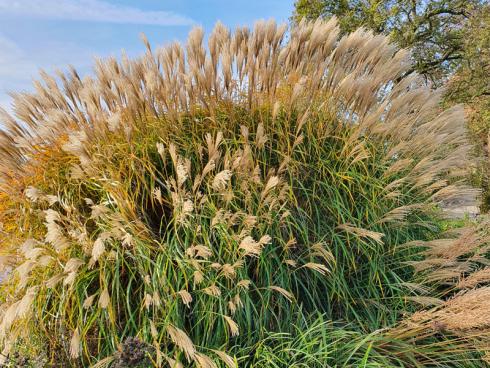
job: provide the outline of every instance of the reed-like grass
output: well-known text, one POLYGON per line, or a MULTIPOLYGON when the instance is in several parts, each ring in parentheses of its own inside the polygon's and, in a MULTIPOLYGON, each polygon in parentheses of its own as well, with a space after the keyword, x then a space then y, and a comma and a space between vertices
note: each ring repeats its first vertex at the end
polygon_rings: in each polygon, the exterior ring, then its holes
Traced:
POLYGON ((192 30, 185 48, 177 44, 153 51, 147 43, 147 55, 135 60, 106 60, 96 63, 94 78, 81 79, 74 70, 55 79, 45 74, 35 93, 15 96, 15 119, 3 112, 0 155, 3 263, 6 274, 1 286, 1 337, 6 364, 17 365, 19 357, 37 359, 47 366, 108 366, 287 367, 357 366, 362 367, 467 366, 481 366, 488 348, 486 268, 487 235, 483 226, 442 235, 437 206, 445 201, 477 194, 462 181, 470 164, 460 108, 440 112, 438 93, 425 88, 416 75, 399 80, 409 65, 405 51, 399 51, 383 37, 360 30, 339 40, 336 21, 299 24, 285 40, 286 27, 259 21, 253 31, 241 28, 232 33, 219 23, 204 48, 202 29, 192 30))

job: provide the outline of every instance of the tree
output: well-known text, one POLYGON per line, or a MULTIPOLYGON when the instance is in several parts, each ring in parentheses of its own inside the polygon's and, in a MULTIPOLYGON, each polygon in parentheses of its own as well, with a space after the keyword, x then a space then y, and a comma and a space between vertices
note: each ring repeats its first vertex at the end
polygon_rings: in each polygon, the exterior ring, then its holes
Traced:
POLYGON ((450 100, 472 104, 475 102, 482 102, 490 97, 490 5, 483 7, 470 18, 463 31, 462 60, 459 67, 449 82, 446 97, 450 100))
POLYGON ((458 67, 463 57, 464 42, 462 37, 464 26, 475 10, 481 7, 484 1, 480 0, 435 0, 431 1, 421 0, 298 0, 295 4, 295 10, 292 19, 296 22, 305 17, 309 19, 335 16, 339 18, 341 29, 344 33, 350 32, 361 26, 365 27, 375 32, 389 35, 400 47, 411 48, 414 65, 412 71, 416 71, 425 76, 428 82, 435 86, 441 86, 458 67))
POLYGON ((482 158, 480 165, 474 174, 475 183, 483 189, 483 209, 488 210, 490 205, 490 156, 489 152, 490 146, 490 27, 490 5, 486 5, 472 15, 463 31, 462 59, 458 68, 447 84, 447 90, 445 98, 446 105, 465 103, 469 131, 476 143, 477 155, 482 158))

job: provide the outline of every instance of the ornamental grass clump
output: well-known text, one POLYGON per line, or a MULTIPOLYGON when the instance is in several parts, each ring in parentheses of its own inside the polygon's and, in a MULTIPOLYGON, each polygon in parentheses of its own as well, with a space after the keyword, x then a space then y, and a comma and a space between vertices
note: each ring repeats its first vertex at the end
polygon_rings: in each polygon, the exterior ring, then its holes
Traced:
POLYGON ((253 30, 239 28, 233 33, 218 23, 204 47, 202 28, 193 29, 185 46, 177 43, 153 50, 144 38, 147 51, 140 59, 98 60, 92 77, 81 78, 75 70, 52 77, 43 73, 35 93, 14 95, 14 118, 3 111, 0 154, 2 270, 0 335, 6 364, 17 351, 29 356, 45 355, 49 366, 116 366, 128 356, 155 366, 188 367, 345 366, 464 366, 470 358, 478 364, 488 349, 488 325, 482 322, 459 327, 456 319, 482 312, 488 316, 485 264, 488 238, 483 227, 441 235, 438 223, 438 206, 446 201, 475 196, 475 191, 463 183, 470 164, 461 108, 439 110, 439 93, 425 88, 417 75, 403 76, 410 66, 407 52, 362 29, 340 39, 336 20, 299 23, 286 38, 286 27, 259 21, 253 30))

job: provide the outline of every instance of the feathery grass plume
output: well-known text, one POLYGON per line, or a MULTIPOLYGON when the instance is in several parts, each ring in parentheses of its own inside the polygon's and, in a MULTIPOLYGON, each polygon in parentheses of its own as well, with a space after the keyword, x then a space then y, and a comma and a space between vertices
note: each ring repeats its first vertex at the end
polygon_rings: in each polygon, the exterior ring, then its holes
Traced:
POLYGON ((178 293, 181 298, 183 303, 188 307, 190 307, 190 305, 193 299, 190 293, 186 290, 182 290, 178 292, 178 293))
POLYGON ((485 283, 485 284, 490 282, 490 270, 489 266, 484 268, 476 271, 459 280, 457 284, 456 283, 456 288, 461 289, 470 289, 475 287, 479 285, 485 283))
POLYGON ((78 328, 76 328, 72 336, 70 343, 70 353, 71 357, 75 359, 78 358, 78 357, 80 353, 80 346, 79 348, 80 342, 80 334, 78 328))
POLYGON ((222 351, 218 350, 213 350, 213 351, 228 368, 237 368, 237 364, 235 363, 235 359, 229 355, 222 351))
POLYGON ((211 285, 211 286, 204 288, 202 291, 207 294, 212 296, 219 297, 221 294, 221 290, 215 285, 211 285))
POLYGON ((21 318, 25 316, 32 307, 32 305, 35 299, 38 290, 39 289, 35 286, 28 288, 27 290, 23 298, 22 298, 17 306, 16 314, 18 318, 21 318))
POLYGON ((198 368, 217 368, 217 366, 213 360, 209 357, 205 355, 200 353, 196 353, 195 357, 194 357, 196 364, 198 368))
POLYGON ((239 334, 239 329, 237 323, 234 321, 233 321, 231 317, 224 315, 223 317, 225 320, 230 330, 231 337, 232 336, 238 336, 239 334))
POLYGON ((85 299, 83 303, 83 308, 87 309, 91 307, 92 306, 96 295, 94 294, 92 294, 85 299))
POLYGON ((184 353, 188 361, 195 358, 196 350, 194 345, 191 340, 185 332, 180 329, 170 325, 167 327, 167 331, 170 337, 174 344, 180 348, 184 353))
POLYGON ((169 357, 165 356, 165 358, 170 368, 183 368, 184 366, 179 362, 174 359, 173 359, 169 357))
POLYGON ((100 308, 105 309, 107 308, 110 303, 110 296, 108 291, 107 288, 104 288, 101 293, 100 295, 98 304, 100 308))
POLYGON ((82 77, 73 69, 54 78, 43 72, 34 92, 14 94, 13 116, 1 111, 0 152, 0 240, 7 270, 0 287, 0 343, 15 352, 27 347, 45 351, 52 364, 85 366, 119 360, 118 342, 136 338, 154 362, 166 359, 171 366, 241 364, 246 367, 306 365, 312 367, 335 366, 456 366, 466 358, 478 359, 489 350, 484 332, 477 341, 457 328, 428 334, 428 323, 415 324, 416 311, 436 320, 446 312, 464 318, 459 309, 474 301, 469 313, 487 312, 479 298, 486 297, 484 271, 470 275, 487 265, 487 239, 482 226, 455 234, 440 234, 437 209, 444 202, 475 197, 476 191, 464 184, 465 171, 470 168, 461 107, 440 111, 440 93, 425 87, 417 75, 404 76, 410 68, 408 53, 363 29, 340 38, 336 18, 327 21, 301 22, 286 33, 287 26, 270 21, 258 21, 253 29, 237 28, 233 33, 218 23, 205 46, 203 29, 192 29, 186 44, 153 49, 145 39, 147 51, 142 57, 98 60, 91 76, 82 77), (77 338, 79 356, 70 351, 69 331, 83 332, 77 338), (433 312, 423 306, 442 300, 433 312))
POLYGON ((251 236, 246 236, 240 243, 239 248, 243 250, 245 255, 255 256, 259 256, 262 248, 260 243, 255 241, 251 236))
POLYGON ((487 301, 490 294, 490 287, 481 287, 481 288, 470 290, 452 297, 439 307, 433 310, 416 312, 410 320, 419 323, 423 323, 427 325, 429 322, 438 326, 442 329, 461 334, 466 333, 469 331, 474 331, 475 335, 479 333, 488 335, 490 324, 487 317, 489 316, 490 308, 487 301))
POLYGON ((488 220, 485 219, 479 223, 469 226, 453 229, 447 232, 438 239, 418 242, 423 258, 412 263, 420 278, 429 283, 434 281, 460 289, 468 289, 483 284, 487 281, 487 276, 488 272, 485 266, 488 264, 487 259, 487 255, 490 248, 490 238, 488 232, 488 220))
POLYGON ((303 266, 307 268, 315 271, 318 272, 323 275, 326 275, 327 272, 330 272, 328 268, 324 265, 318 263, 308 262, 303 266))
POLYGON ((212 185, 214 189, 218 191, 223 190, 226 186, 229 180, 231 179, 232 173, 230 170, 224 170, 220 172, 214 177, 212 185))
POLYGON ((282 295, 287 299, 290 301, 292 301, 294 297, 295 296, 286 290, 278 286, 270 286, 269 289, 279 292, 282 295))

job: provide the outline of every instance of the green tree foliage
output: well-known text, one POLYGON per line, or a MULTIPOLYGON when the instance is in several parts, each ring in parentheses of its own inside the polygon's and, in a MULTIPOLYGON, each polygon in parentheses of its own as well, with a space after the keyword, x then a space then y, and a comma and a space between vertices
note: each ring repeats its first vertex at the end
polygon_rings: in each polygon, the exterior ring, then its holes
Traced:
POLYGON ((489 144, 490 114, 490 6, 487 5, 473 15, 467 23, 463 33, 462 61, 456 72, 447 85, 446 102, 450 104, 459 103, 465 103, 466 107, 469 129, 476 142, 481 143, 476 147, 478 155, 483 159, 475 177, 476 183, 484 189, 483 205, 487 210, 490 203, 490 182, 487 174, 490 170, 489 144))
POLYGON ((377 33, 383 33, 390 36, 400 47, 411 48, 414 64, 412 71, 416 71, 423 75, 432 83, 437 86, 441 84, 457 69, 464 55, 463 27, 474 11, 482 5, 481 0, 382 0, 298 0, 295 4, 294 21, 298 21, 303 18, 314 19, 318 17, 325 17, 338 16, 341 29, 344 33, 351 32, 361 26, 365 27, 377 33))

